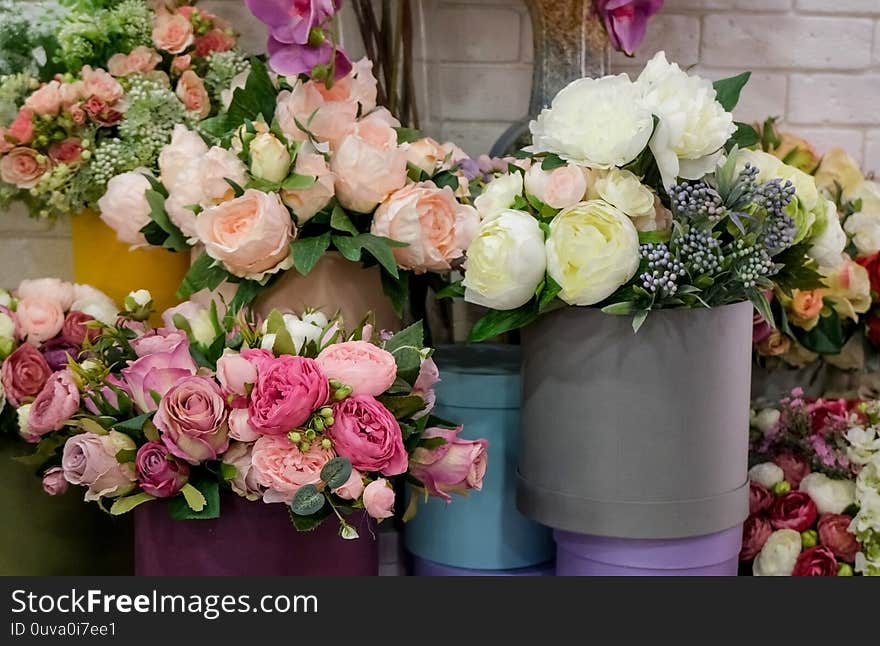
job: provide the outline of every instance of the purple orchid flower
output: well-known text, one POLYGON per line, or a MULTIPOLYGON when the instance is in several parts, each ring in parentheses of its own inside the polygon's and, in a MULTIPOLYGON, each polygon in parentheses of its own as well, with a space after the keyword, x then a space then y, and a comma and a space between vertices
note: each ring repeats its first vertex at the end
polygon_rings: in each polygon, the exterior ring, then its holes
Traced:
POLYGON ((337 80, 349 74, 352 68, 352 63, 348 56, 342 49, 336 48, 327 40, 317 46, 284 43, 270 37, 267 46, 270 66, 276 73, 288 76, 294 76, 300 74, 311 74, 315 66, 333 64, 334 80, 337 80))
POLYGON ((312 29, 321 25, 338 11, 342 4, 342 0, 245 0, 246 5, 254 16, 269 27, 271 38, 281 43, 306 45, 309 41, 309 37, 312 29))
POLYGON ((614 48, 631 56, 644 39, 646 32, 648 19, 660 10, 664 4, 664 0, 596 0, 595 5, 597 11, 602 18, 611 43, 614 48))

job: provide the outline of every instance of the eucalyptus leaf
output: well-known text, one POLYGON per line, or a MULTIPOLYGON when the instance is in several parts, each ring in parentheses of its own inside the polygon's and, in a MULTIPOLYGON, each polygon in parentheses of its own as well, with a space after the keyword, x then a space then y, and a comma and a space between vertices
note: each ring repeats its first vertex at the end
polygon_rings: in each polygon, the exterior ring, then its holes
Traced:
POLYGON ((331 489, 336 489, 344 485, 348 480, 352 472, 352 467, 351 463, 347 458, 341 457, 337 457, 328 461, 321 470, 320 475, 322 481, 331 489))
POLYGON ((310 516, 320 511, 324 506, 326 502, 324 494, 318 491, 314 484, 307 484, 298 489, 292 500, 290 507, 294 514, 298 516, 310 516))
POLYGON ((192 511, 197 512, 203 511, 207 504, 205 496, 196 488, 191 484, 187 483, 182 487, 181 492, 187 504, 192 511))

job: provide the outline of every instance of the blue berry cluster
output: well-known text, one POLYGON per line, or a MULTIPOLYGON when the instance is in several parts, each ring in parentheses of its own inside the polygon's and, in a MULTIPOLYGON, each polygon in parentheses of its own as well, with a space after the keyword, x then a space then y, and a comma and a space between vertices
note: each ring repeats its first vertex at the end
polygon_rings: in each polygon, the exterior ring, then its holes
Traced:
POLYGON ((643 272, 639 277, 642 282, 642 287, 650 293, 665 296, 674 295, 678 289, 677 282, 685 273, 685 267, 679 262, 673 258, 669 249, 665 244, 657 243, 650 243, 640 246, 640 254, 642 259, 646 260, 649 271, 643 272))
POLYGON ((672 210, 678 215, 694 222, 707 221, 712 224, 717 223, 726 215, 727 211, 722 198, 716 190, 704 182, 681 182, 672 187, 670 193, 672 210))
POLYGON ((691 229, 686 235, 679 237, 675 240, 678 258, 682 259, 685 266, 691 276, 698 276, 706 274, 714 274, 720 270, 723 257, 719 240, 709 232, 697 229, 691 229))

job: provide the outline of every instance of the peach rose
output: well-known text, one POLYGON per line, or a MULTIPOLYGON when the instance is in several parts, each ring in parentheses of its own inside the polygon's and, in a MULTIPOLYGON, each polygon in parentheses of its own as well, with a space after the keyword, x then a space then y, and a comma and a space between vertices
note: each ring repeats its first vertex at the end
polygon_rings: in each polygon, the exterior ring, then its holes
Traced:
POLYGON ((61 141, 52 143, 48 150, 48 154, 51 160, 57 163, 69 164, 74 164, 80 161, 83 149, 81 140, 75 137, 69 137, 61 141))
POLYGON ((338 101, 326 100, 319 90, 320 84, 311 81, 304 83, 299 83, 290 91, 281 92, 278 97, 276 115, 280 126, 285 135, 295 140, 302 141, 308 138, 306 133, 297 125, 297 121, 306 128, 318 142, 329 142, 333 149, 355 122, 358 112, 358 103, 354 100, 338 101))
POLYGON ((344 102, 355 101, 361 105, 360 114, 368 114, 376 108, 377 82, 372 72, 373 63, 368 58, 363 58, 353 64, 351 72, 341 79, 334 82, 329 89, 322 82, 314 85, 326 101, 344 102))
POLYGON ((4 127, 0 126, 0 156, 10 151, 14 146, 7 138, 8 133, 8 129, 4 127))
POLYGON ((176 94, 188 111, 195 112, 203 119, 209 114, 211 109, 209 96, 203 80, 192 70, 185 70, 181 76, 176 87, 176 94))
POLYGON ((298 153, 294 166, 294 172, 301 175, 313 176, 317 179, 312 186, 306 189, 290 190, 281 190, 281 196, 283 201, 294 213, 300 226, 310 219, 327 205, 334 195, 335 174, 331 172, 323 155, 310 151, 314 149, 304 147, 298 153))
POLYGON ((449 186, 440 189, 432 182, 428 182, 407 186, 395 192, 376 210, 370 232, 376 235, 407 243, 407 247, 394 247, 393 252, 399 265, 405 269, 412 269, 417 273, 449 271, 453 261, 463 258, 465 251, 475 236, 480 225, 479 215, 472 206, 460 204, 449 186))
POLYGON ((189 19, 179 13, 166 14, 159 14, 155 21, 152 36, 152 40, 157 49, 166 51, 172 54, 180 54, 190 46, 194 40, 193 28, 189 19))
POLYGON ((836 268, 828 268, 820 267, 820 272, 824 277, 824 281, 829 289, 823 293, 832 306, 839 315, 858 322, 859 315, 868 311, 871 305, 870 280, 867 270, 847 256, 844 262, 836 268))
POLYGON ((804 290, 794 289, 792 295, 791 301, 788 305, 788 317, 791 322, 805 330, 811 330, 818 322, 819 316, 823 306, 823 290, 819 289, 811 290, 804 290))
POLYGON ((96 97, 102 101, 108 106, 112 106, 122 99, 124 95, 124 90, 117 80, 113 78, 110 74, 102 69, 93 69, 87 65, 82 68, 81 76, 83 83, 84 95, 90 97, 96 97))
POLYGON ((15 147, 0 160, 0 179, 21 189, 29 189, 34 187, 42 176, 51 168, 52 164, 51 160, 33 149, 24 147, 15 147))
POLYGON ((25 106, 35 114, 40 116, 45 115, 57 115, 62 105, 61 85, 58 81, 54 80, 43 85, 26 99, 25 106))
POLYGON ((208 151, 208 146, 197 133, 188 129, 185 125, 177 124, 174 128, 170 142, 162 148, 158 160, 161 183, 170 191, 175 190, 181 182, 180 176, 184 168, 194 160, 204 156, 208 151))
POLYGON ((69 108, 84 98, 85 98, 85 84, 80 79, 71 83, 65 83, 60 86, 59 93, 62 101, 62 105, 69 108))
POLYGON ((254 443, 252 455, 252 465, 258 484, 267 488, 262 500, 267 503, 283 502, 290 503, 298 489, 307 484, 318 484, 320 480, 320 471, 327 462, 336 456, 331 449, 323 449, 320 442, 315 442, 307 452, 303 452, 284 435, 278 436, 262 436, 254 443))
POLYGON ((33 139, 33 112, 24 106, 18 113, 15 119, 10 125, 6 133, 10 137, 16 142, 22 145, 28 145, 33 139))
POLYGON ((388 122, 385 109, 380 109, 358 122, 342 140, 331 160, 331 169, 337 176, 335 187, 337 198, 342 206, 353 211, 364 213, 370 212, 393 192, 403 187, 407 182, 406 151, 397 146, 397 134, 388 122))
POLYGON ((108 70, 111 75, 117 77, 127 76, 133 74, 146 74, 153 71, 162 60, 161 56, 154 49, 144 46, 138 46, 127 55, 119 53, 113 55, 107 63, 108 70))
POLYGON ((180 74, 189 69, 192 63, 192 57, 188 54, 174 57, 172 61, 171 68, 174 73, 180 74))
POLYGON ((289 246, 294 234, 293 224, 289 214, 276 193, 266 193, 250 188, 242 196, 203 211, 196 220, 195 227, 197 237, 204 245, 208 255, 222 263, 230 273, 240 277, 261 281, 266 275, 293 266, 289 246))
POLYGON ((22 334, 31 345, 38 345, 54 337, 61 331, 64 321, 64 313, 60 304, 56 301, 50 298, 35 296, 20 299, 16 311, 16 319, 22 334))
POLYGON ((401 146, 406 152, 408 162, 426 173, 431 177, 441 165, 447 154, 446 148, 431 137, 426 137, 401 146))

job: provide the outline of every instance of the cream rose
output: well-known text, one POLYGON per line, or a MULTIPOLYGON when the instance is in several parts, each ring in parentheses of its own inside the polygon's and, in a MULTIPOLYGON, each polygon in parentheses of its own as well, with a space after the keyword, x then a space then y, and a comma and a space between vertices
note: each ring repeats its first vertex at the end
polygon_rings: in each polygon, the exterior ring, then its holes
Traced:
POLYGON ((280 183, 288 176, 291 160, 291 156, 286 145, 270 132, 257 134, 250 143, 250 169, 253 176, 273 183, 280 183))
POLYGON ((579 164, 593 168, 607 168, 625 165, 636 158, 646 147, 654 128, 653 115, 642 99, 642 90, 630 81, 626 74, 597 79, 584 78, 573 81, 555 96, 549 108, 544 109, 530 125, 533 142, 526 150, 533 152, 550 152, 579 164))
POLYGON ((583 200, 587 191, 587 181, 582 169, 577 166, 570 164, 548 171, 543 170, 540 164, 535 163, 531 166, 525 175, 524 184, 526 192, 552 208, 559 209, 571 207, 583 200))
POLYGON ((293 225, 289 214, 277 194, 248 189, 242 196, 208 209, 201 213, 196 220, 196 233, 209 256, 220 262, 234 275, 253 280, 263 280, 267 275, 292 266, 292 258, 289 246, 293 236, 293 225))
POLYGON ((645 186, 635 174, 625 170, 612 169, 604 175, 598 178, 589 191, 590 199, 600 198, 622 211, 631 218, 639 231, 648 231, 657 230, 657 221, 655 205, 655 195, 649 188, 645 186))
POLYGON ((518 172, 512 172, 498 177, 489 182, 481 194, 475 199, 474 204, 482 220, 492 219, 502 212, 511 208, 517 196, 522 195, 524 186, 524 180, 522 174, 518 172))
POLYGON ((851 199, 851 194, 864 180, 863 174, 857 162, 844 150, 840 148, 831 149, 823 156, 819 167, 815 174, 815 179, 817 186, 828 194, 833 195, 837 192, 838 188, 842 190, 844 198, 851 199))
POLYGON ((461 258, 476 234, 480 221, 476 211, 473 207, 459 203, 450 187, 439 188, 431 181, 405 187, 393 193, 379 206, 374 215, 371 230, 372 234, 407 243, 407 247, 394 247, 393 252, 399 267, 413 270, 417 273, 450 271, 452 262, 461 258))
POLYGON ((546 269, 546 254, 543 233, 536 219, 527 213, 514 210, 504 210, 491 219, 484 221, 468 249, 465 277, 462 283, 465 288, 465 301, 499 310, 512 310, 525 304, 532 298, 539 283, 543 280, 546 269))
POLYGON ((156 48, 174 54, 180 54, 190 46, 194 40, 193 28, 189 19, 180 13, 164 13, 158 15, 154 22, 154 28, 152 32, 152 40, 156 48))
POLYGON ((630 219, 623 212, 602 200, 591 200, 562 211, 550 222, 550 234, 546 242, 548 274, 562 287, 559 297, 568 304, 582 306, 598 303, 606 298, 635 275, 639 265, 639 247, 638 232, 630 219))
POLYGON ((128 172, 112 177, 108 183, 106 191, 97 203, 101 219, 116 232, 117 237, 121 242, 134 246, 144 246, 148 244, 140 230, 151 222, 151 209, 146 198, 146 191, 151 188, 150 183, 143 173, 145 169, 128 172))
POLYGON ((335 194, 334 186, 336 178, 335 174, 331 172, 323 155, 317 153, 310 146, 306 145, 298 152, 294 166, 294 172, 300 175, 311 176, 315 177, 315 183, 308 188, 291 190, 282 189, 281 196, 283 201, 293 212, 297 219, 297 224, 302 225, 324 208, 328 204, 335 194))
POLYGON ((201 120, 207 117, 211 110, 210 99, 203 80, 197 74, 191 70, 186 70, 179 79, 175 91, 178 98, 184 105, 187 111, 196 113, 201 120))

